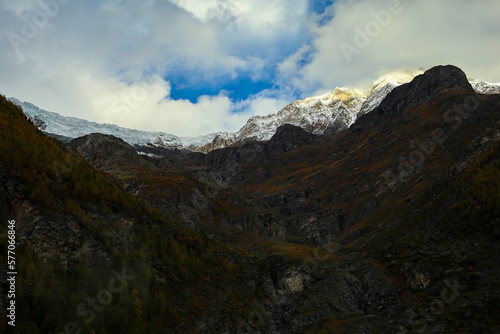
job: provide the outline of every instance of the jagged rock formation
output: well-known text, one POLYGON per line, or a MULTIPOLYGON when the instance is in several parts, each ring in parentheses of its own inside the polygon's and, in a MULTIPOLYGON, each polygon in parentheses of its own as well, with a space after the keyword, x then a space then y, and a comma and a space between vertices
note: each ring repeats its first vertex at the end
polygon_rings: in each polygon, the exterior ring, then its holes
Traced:
POLYGON ((215 135, 214 139, 210 142, 199 147, 195 145, 192 145, 188 147, 193 151, 197 151, 206 153, 220 148, 228 147, 234 144, 235 140, 234 136, 227 133, 221 133, 215 135))

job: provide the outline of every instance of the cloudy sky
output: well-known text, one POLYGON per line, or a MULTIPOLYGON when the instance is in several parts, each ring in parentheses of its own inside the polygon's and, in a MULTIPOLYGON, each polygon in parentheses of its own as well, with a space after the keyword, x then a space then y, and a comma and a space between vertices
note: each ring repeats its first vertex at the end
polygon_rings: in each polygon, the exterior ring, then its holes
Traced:
POLYGON ((42 108, 62 114, 139 129, 161 131, 186 136, 237 130, 253 115, 264 115, 276 112, 294 100, 331 91, 338 86, 351 86, 367 89, 374 80, 391 70, 400 69, 414 70, 440 64, 454 64, 462 68, 468 75, 491 82, 500 82, 500 2, 496 0, 402 0, 398 1, 374 0, 72 0, 2 0, 0 6, 0 94, 31 102, 42 108))

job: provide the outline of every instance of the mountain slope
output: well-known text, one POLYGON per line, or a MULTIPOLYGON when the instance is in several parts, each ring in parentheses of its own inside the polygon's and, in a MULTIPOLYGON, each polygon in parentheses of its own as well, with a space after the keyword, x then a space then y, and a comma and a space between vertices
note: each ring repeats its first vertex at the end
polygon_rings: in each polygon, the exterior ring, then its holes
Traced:
MULTIPOLYGON (((446 129, 449 133, 445 143, 449 148, 438 146, 440 154, 436 162, 426 156, 420 170, 430 162, 449 166, 467 147, 466 140, 473 140, 474 128, 482 128, 481 134, 495 139, 496 114, 488 96, 479 100, 470 100, 477 96, 461 71, 444 68, 446 75, 437 69, 417 78, 410 84, 401 86, 392 91, 380 106, 370 113, 363 116, 348 130, 325 138, 304 139, 303 144, 294 144, 292 150, 273 145, 274 138, 268 143, 249 145, 240 148, 212 151, 190 168, 199 168, 197 164, 215 170, 221 177, 223 185, 236 187, 244 193, 261 193, 265 195, 289 215, 298 210, 300 215, 292 219, 301 224, 309 237, 320 237, 328 239, 328 235, 335 234, 340 223, 344 227, 361 219, 370 212, 370 207, 380 201, 379 197, 387 191, 389 181, 397 180, 398 187, 407 180, 405 165, 411 170, 412 162, 403 163, 416 145, 431 136, 434 129, 446 129), (468 103, 481 106, 465 122, 455 114, 455 109, 446 110, 447 105, 454 106, 455 102, 460 106, 468 107, 468 103), (428 115, 417 108, 435 99, 428 115), (456 124, 461 125, 454 131, 456 124)), ((296 140, 304 136, 298 131, 290 131, 285 140, 296 140)), ((475 142, 486 140, 479 138, 475 142)))
POLYGON ((162 159, 140 155, 132 147, 116 137, 97 134, 91 134, 71 141, 70 145, 76 148, 87 160, 100 169, 116 177, 121 181, 126 190, 138 197, 165 215, 180 218, 193 230, 202 231, 207 234, 216 235, 222 240, 225 232, 219 230, 230 230, 235 226, 242 230, 262 235, 267 237, 272 236, 290 234, 283 217, 269 207, 265 202, 254 199, 245 198, 239 193, 230 189, 223 189, 209 176, 204 176, 202 171, 193 175, 180 164, 173 163, 169 156, 162 159))
MULTIPOLYGON (((235 274, 238 265, 233 259, 251 259, 206 236, 201 236, 186 228, 179 217, 170 218, 163 215, 125 191, 117 180, 91 166, 78 152, 48 137, 27 121, 20 109, 0 95, 0 177, 1 219, 0 233, 7 235, 7 222, 15 219, 17 268, 16 285, 16 325, 12 333, 45 333, 67 331, 69 321, 76 330, 86 333, 149 333, 213 331, 224 332, 236 332, 238 325, 237 319, 253 311, 255 298, 235 274)), ((2 315, 0 332, 7 332, 6 315, 7 295, 3 294, 0 300, 2 315)), ((123 161, 135 164, 135 168, 151 168, 147 161, 132 160, 130 156, 122 156, 123 161)), ((5 261, 1 261, 2 290, 7 288, 5 261)), ((100 135, 101 145, 110 145, 111 138, 100 135)), ((0 243, 2 249, 7 249, 7 238, 1 238, 0 243)), ((116 144, 126 147, 124 142, 117 138, 116 144)), ((114 168, 118 169, 124 166, 117 164, 114 168)))
MULTIPOLYGON (((498 172, 495 161, 500 139, 500 96, 477 94, 461 70, 452 66, 438 66, 392 90, 373 111, 362 116, 349 129, 326 136, 316 136, 297 126, 281 125, 270 140, 265 142, 249 141, 239 145, 212 151, 205 155, 185 152, 166 153, 159 159, 180 166, 192 176, 267 204, 274 211, 267 223, 281 216, 289 227, 276 233, 264 233, 252 223, 245 226, 238 221, 249 213, 233 217, 238 228, 259 233, 265 238, 289 242, 268 244, 261 239, 252 242, 243 234, 233 234, 229 239, 222 230, 219 236, 238 244, 242 242, 257 248, 268 267, 274 286, 267 298, 270 309, 262 313, 270 316, 281 333, 319 332, 352 333, 417 333, 430 329, 443 332, 457 332, 462 328, 492 333, 500 327, 494 315, 498 310, 498 296, 495 287, 498 270, 492 264, 500 251, 493 241, 498 233, 496 213, 499 206, 496 194, 497 182, 493 180, 498 172), (457 291, 454 303, 436 299, 448 287, 468 286, 457 291), (431 318, 415 312, 440 302, 447 306, 431 318), (474 262, 475 253, 482 255, 481 261, 474 262)), ((161 156, 163 152, 151 150, 161 156)), ((224 210, 234 209, 234 204, 224 210)))
MULTIPOLYGON (((398 306, 386 301, 391 297, 389 292, 373 303, 376 310, 366 312, 389 322, 391 307, 400 308, 398 319, 392 319, 395 326, 382 332, 400 333, 421 331, 425 323, 434 329, 442 327, 442 332, 456 332, 465 328, 470 332, 494 332, 500 325, 493 314, 498 311, 498 289, 494 288, 499 269, 489 265, 498 258, 499 250, 493 236, 498 234, 498 218, 495 213, 500 205, 496 194, 497 180, 486 186, 498 173, 495 160, 500 139, 500 95, 477 95, 461 70, 449 66, 434 68, 407 84, 394 89, 375 110, 363 116, 349 129, 325 140, 307 141, 291 150, 274 151, 275 156, 253 154, 240 148, 239 162, 243 169, 234 174, 227 160, 220 164, 215 156, 223 155, 224 150, 214 151, 206 155, 206 164, 217 170, 228 183, 245 193, 262 196, 322 248, 334 247, 334 254, 348 258, 355 263, 361 258, 377 263, 388 272, 398 300, 408 302, 398 306), (459 300, 437 313, 443 317, 412 316, 410 311, 428 307, 455 278, 468 289, 461 289, 459 300), (482 171, 469 167, 475 162, 486 170, 482 171), (471 182, 479 182, 475 190, 467 191, 471 182), (482 257, 480 263, 474 260, 476 252, 482 257)), ((338 332, 342 317, 335 313, 315 330, 333 328, 338 332)), ((298 130, 287 135, 288 141, 301 135, 298 130)))

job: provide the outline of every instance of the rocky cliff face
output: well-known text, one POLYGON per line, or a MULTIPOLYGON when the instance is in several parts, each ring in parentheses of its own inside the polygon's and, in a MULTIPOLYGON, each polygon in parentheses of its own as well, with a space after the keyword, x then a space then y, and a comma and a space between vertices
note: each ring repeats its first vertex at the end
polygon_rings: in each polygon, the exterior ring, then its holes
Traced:
POLYGON ((191 151, 196 151, 200 152, 207 153, 216 149, 223 148, 231 146, 235 143, 235 138, 233 135, 225 134, 216 134, 213 140, 210 142, 201 146, 195 146, 197 145, 190 146, 191 151))
POLYGON ((111 173, 131 169, 136 169, 147 170, 156 169, 154 165, 141 158, 134 148, 121 139, 110 135, 106 135, 95 133, 72 140, 69 144, 72 146, 77 147, 79 151, 85 159, 101 170, 111 173))
MULTIPOLYGON (((428 232, 423 214, 428 206, 443 200, 439 195, 441 189, 453 189, 456 185, 444 175, 461 175, 473 161, 491 149, 500 138, 498 123, 499 100, 497 96, 477 95, 461 70, 450 65, 431 69, 408 84, 395 88, 374 111, 363 116, 348 130, 328 137, 312 136, 294 126, 281 127, 269 142, 213 151, 187 167, 194 170, 202 166, 211 175, 217 174, 223 187, 235 187, 242 193, 262 198, 314 244, 327 245, 334 240, 345 244, 336 251, 356 262, 360 259, 375 258, 393 268, 391 272, 401 278, 404 287, 378 296, 373 310, 364 301, 358 300, 363 309, 362 313, 376 315, 373 319, 393 319, 389 327, 378 327, 380 323, 353 323, 344 327, 362 332, 365 327, 373 331, 390 332, 418 331, 415 318, 399 315, 397 322, 390 314, 394 308, 410 310, 411 306, 396 306, 400 294, 407 293, 416 297, 415 290, 427 293, 445 288, 444 281, 454 279, 450 273, 463 266, 458 256, 446 264, 447 253, 446 237, 440 238, 433 247, 433 232, 428 232), (403 235, 402 248, 385 248, 387 253, 375 251, 381 245, 387 246, 386 238, 393 241, 393 233, 403 235), (424 253, 405 256, 397 255, 409 248, 418 249, 420 244, 424 253), (439 264, 426 265, 422 262, 430 258, 438 259, 439 264), (402 218, 400 209, 419 218, 402 218), (437 253, 430 250, 435 246, 441 249, 437 253)), ((307 285, 306 291, 315 291, 309 276, 297 269, 289 268, 276 281, 279 290, 298 290, 307 285)), ((455 305, 449 309, 446 317, 433 323, 433 327, 455 328, 449 321, 462 311, 455 305)), ((453 201, 451 196, 440 209, 436 209, 436 218, 454 215, 447 211, 453 201)), ((299 307, 300 311, 285 322, 288 330, 301 331, 292 324, 305 309, 299 307)), ((491 240, 481 233, 473 233, 475 242, 489 245, 491 240)), ((475 284, 467 298, 473 298, 478 292, 475 284)), ((488 225, 491 230, 495 223, 490 220, 488 225)), ((460 278, 468 282, 468 278, 460 274, 460 278)), ((378 284, 374 290, 381 290, 382 286, 378 284)), ((314 321, 308 319, 307 324, 311 326, 314 321)), ((456 252, 455 246, 451 246, 450 251, 456 252)))

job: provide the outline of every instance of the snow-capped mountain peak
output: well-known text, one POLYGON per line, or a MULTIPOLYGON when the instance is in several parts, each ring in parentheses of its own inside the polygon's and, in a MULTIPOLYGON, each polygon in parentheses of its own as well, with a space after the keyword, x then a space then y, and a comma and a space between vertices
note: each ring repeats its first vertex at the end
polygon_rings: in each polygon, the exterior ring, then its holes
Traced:
POLYGON ((246 139, 253 139, 262 141, 270 139, 274 134, 279 126, 285 124, 289 124, 301 127, 314 134, 323 134, 328 126, 336 122, 342 122, 350 125, 355 119, 355 114, 360 108, 363 102, 367 98, 366 92, 358 89, 342 88, 336 88, 333 92, 321 95, 310 97, 290 103, 277 113, 265 116, 255 116, 249 119, 247 123, 237 132, 235 140, 240 141, 246 139))
POLYGON ((382 89, 385 85, 398 86, 409 82, 418 75, 425 73, 422 71, 412 72, 401 70, 397 71, 392 71, 385 75, 377 79, 373 84, 369 91, 369 95, 378 90, 382 89))
MULTIPOLYGON (((310 97, 292 102, 276 113, 265 116, 252 116, 239 131, 232 133, 220 132, 193 138, 181 137, 162 132, 154 132, 129 129, 109 124, 100 124, 72 117, 68 117, 44 110, 28 102, 23 102, 11 97, 11 101, 20 106, 33 123, 45 132, 71 138, 75 138, 95 132, 114 135, 136 147, 147 146, 153 146, 182 149, 205 152, 224 147, 248 140, 266 141, 270 139, 281 125, 288 124, 298 126, 315 135, 329 134, 344 130, 351 126, 359 117, 375 109, 393 89, 412 80, 424 72, 393 71, 377 79, 368 90, 339 87, 328 93, 310 97)), ((469 78, 471 85, 478 93, 487 94, 500 94, 500 83, 491 83, 469 78)))

